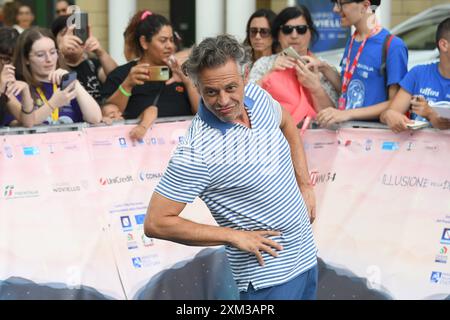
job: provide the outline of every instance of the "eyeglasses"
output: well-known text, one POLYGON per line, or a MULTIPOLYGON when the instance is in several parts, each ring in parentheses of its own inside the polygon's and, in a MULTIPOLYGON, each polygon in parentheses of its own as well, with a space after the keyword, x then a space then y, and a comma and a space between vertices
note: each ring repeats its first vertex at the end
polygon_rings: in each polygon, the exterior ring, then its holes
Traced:
POLYGON ((302 35, 306 33, 309 28, 307 25, 299 25, 295 26, 287 25, 283 25, 282 27, 281 25, 281 30, 284 35, 290 35, 294 30, 294 29, 296 30, 298 34, 302 35))
POLYGON ((357 0, 354 0, 342 1, 336 0, 334 3, 334 4, 337 8, 340 12, 341 11, 343 6, 347 4, 358 2, 361 2, 357 0))
POLYGON ((46 61, 44 60, 48 58, 53 58, 58 56, 59 52, 57 49, 51 49, 51 50, 47 52, 43 51, 39 51, 35 53, 30 53, 30 56, 34 56, 38 59, 42 61, 46 61))
POLYGON ((10 56, 4 55, 0 55, 0 63, 3 65, 11 64, 12 60, 12 57, 10 56))
POLYGON ((267 38, 271 36, 271 30, 268 28, 251 28, 249 29, 250 37, 252 37, 253 38, 257 36, 258 32, 260 34, 261 38, 267 38))

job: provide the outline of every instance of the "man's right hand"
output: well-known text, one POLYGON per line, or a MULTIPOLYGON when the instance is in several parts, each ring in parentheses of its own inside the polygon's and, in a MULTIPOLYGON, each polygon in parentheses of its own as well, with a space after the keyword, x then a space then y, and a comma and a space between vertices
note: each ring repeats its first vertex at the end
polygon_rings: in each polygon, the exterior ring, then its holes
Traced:
POLYGON ((131 69, 128 75, 123 84, 124 89, 131 93, 131 89, 138 85, 143 85, 145 82, 150 80, 149 73, 149 69, 150 65, 148 64, 138 64, 131 69))
POLYGON ((264 266, 264 262, 261 251, 268 253, 274 257, 278 257, 278 253, 274 250, 280 251, 284 249, 282 246, 276 242, 267 237, 274 236, 280 236, 282 233, 275 231, 242 231, 234 230, 232 237, 231 245, 243 251, 253 253, 256 257, 260 265, 264 266))

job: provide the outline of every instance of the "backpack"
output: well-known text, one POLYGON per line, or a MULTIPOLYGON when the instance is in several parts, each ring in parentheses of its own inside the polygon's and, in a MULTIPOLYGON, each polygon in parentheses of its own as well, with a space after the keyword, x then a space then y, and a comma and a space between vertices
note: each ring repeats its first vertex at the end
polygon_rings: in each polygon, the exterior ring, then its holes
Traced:
POLYGON ((385 79, 385 85, 387 89, 387 68, 386 64, 388 52, 392 41, 395 36, 391 34, 387 34, 383 42, 382 51, 382 63, 380 69, 380 73, 385 79))

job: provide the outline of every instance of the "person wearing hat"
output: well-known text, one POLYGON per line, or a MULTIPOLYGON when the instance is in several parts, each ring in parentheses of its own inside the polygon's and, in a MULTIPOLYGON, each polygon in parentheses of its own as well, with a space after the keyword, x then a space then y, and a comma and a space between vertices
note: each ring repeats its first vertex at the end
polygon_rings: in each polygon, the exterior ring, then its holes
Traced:
POLYGON ((334 11, 341 16, 341 26, 346 27, 354 27, 355 31, 347 43, 341 63, 341 74, 334 73, 332 67, 321 61, 319 67, 331 82, 340 84, 341 93, 337 109, 332 107, 324 109, 318 114, 317 119, 321 126, 326 127, 338 123, 354 120, 378 120, 381 113, 388 108, 389 102, 395 95, 399 89, 399 84, 407 72, 408 52, 406 45, 400 38, 390 35, 388 30, 380 26, 375 15, 375 10, 381 5, 381 0, 331 0, 334 4, 334 11))

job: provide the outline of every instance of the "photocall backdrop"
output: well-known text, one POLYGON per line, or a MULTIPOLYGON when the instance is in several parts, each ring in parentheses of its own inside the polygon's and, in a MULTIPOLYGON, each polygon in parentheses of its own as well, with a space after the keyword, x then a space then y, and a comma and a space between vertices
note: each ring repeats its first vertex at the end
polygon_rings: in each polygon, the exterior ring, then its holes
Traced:
MULTIPOLYGON (((183 138, 190 121, 155 124, 142 142, 132 142, 128 136, 132 126, 126 125, 85 129, 81 131, 24 135, 2 136, 0 143, 0 299, 235 299, 239 297, 223 248, 192 247, 145 237, 143 230, 144 217, 153 190, 163 174, 174 148, 183 138)), ((398 135, 379 129, 342 129, 338 131, 312 130, 305 132, 304 141, 312 180, 315 186, 318 208, 314 232, 319 251, 319 299, 448 299, 450 295, 450 268, 448 262, 450 242, 450 132, 423 131, 398 135)), ((215 224, 206 206, 198 199, 183 212, 184 217, 201 223, 215 224)))

